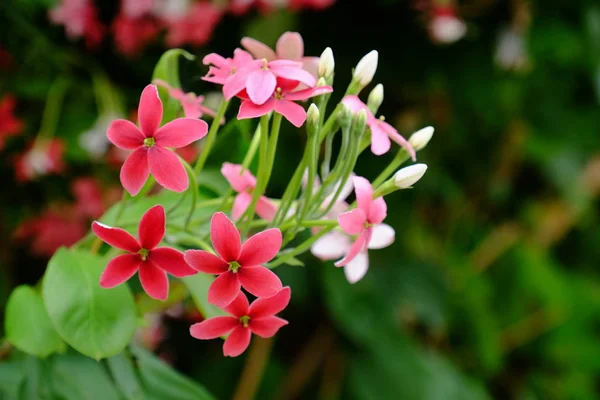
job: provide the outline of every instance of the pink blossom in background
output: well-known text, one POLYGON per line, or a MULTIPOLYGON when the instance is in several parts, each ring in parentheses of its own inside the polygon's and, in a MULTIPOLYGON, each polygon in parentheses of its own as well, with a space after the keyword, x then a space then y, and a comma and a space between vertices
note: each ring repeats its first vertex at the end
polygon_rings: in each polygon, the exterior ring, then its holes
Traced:
POLYGON ((176 154, 180 157, 185 161, 191 164, 192 163, 196 160, 200 152, 200 148, 194 143, 192 143, 188 145, 177 149, 175 149, 176 154))
POLYGON ((108 264, 100 279, 100 285, 104 288, 112 288, 125 282, 138 272, 141 284, 146 293, 151 297, 160 300, 165 300, 168 295, 169 284, 167 273, 177 277, 184 277, 197 273, 185 263, 182 253, 172 248, 166 247, 157 247, 163 239, 166 231, 166 219, 164 209, 160 204, 151 208, 143 215, 139 224, 138 235, 139 241, 125 230, 108 226, 96 221, 92 225, 92 230, 95 235, 108 244, 112 246, 127 252, 112 259, 108 264))
POLYGON ((244 37, 241 41, 242 46, 257 59, 265 59, 269 61, 280 59, 284 59, 302 62, 304 69, 308 71, 314 76, 318 77, 317 68, 318 70, 319 57, 304 57, 304 43, 301 35, 297 32, 284 32, 277 41, 275 51, 263 43, 252 38, 244 37))
POLYGON ((112 122, 107 132, 107 136, 111 142, 121 149, 132 150, 122 166, 120 175, 123 186, 130 194, 137 195, 151 173, 159 184, 167 189, 179 192, 186 190, 189 184, 186 170, 175 153, 167 148, 178 148, 186 146, 205 136, 208 130, 208 125, 203 120, 188 118, 178 118, 160 127, 163 111, 163 107, 155 85, 148 85, 142 93, 138 109, 139 127, 129 121, 121 119, 112 122))
POLYGON ((90 0, 62 0, 59 4, 49 12, 50 21, 55 24, 64 26, 68 37, 71 39, 84 38, 88 47, 93 48, 97 47, 101 42, 105 33, 105 28, 100 21, 98 17, 98 11, 94 5, 90 0))
POLYGON ((216 115, 215 111, 204 106, 203 103, 205 99, 204 96, 196 96, 193 92, 185 93, 180 89, 171 87, 171 86, 162 80, 156 79, 154 83, 167 89, 169 93, 169 96, 179 101, 184 111, 185 118, 199 118, 203 115, 206 114, 214 117, 216 115))
POLYGON ((149 17, 132 18, 122 13, 114 19, 112 28, 115 44, 119 52, 129 56, 133 56, 139 54, 144 48, 155 40, 160 31, 158 23, 153 18, 149 17))
POLYGON ((306 112, 304 108, 294 102, 308 99, 313 97, 332 92, 333 88, 330 86, 322 86, 295 91, 294 90, 301 82, 281 79, 277 80, 276 88, 269 98, 262 104, 258 105, 254 103, 244 90, 238 94, 242 101, 238 114, 238 119, 256 118, 267 114, 273 111, 283 115, 287 120, 295 126, 299 127, 303 125, 306 119, 306 112))
POLYGON ((282 242, 282 236, 279 229, 269 229, 255 234, 242 244, 240 234, 231 220, 222 211, 214 214, 211 221, 210 232, 211 241, 217 255, 203 250, 189 250, 185 252, 185 260, 193 268, 203 273, 219 275, 208 288, 208 302, 223 308, 232 303, 239 294, 242 287, 256 297, 269 297, 274 295, 282 288, 282 284, 278 276, 270 270, 261 265, 273 259, 281 248, 282 242))
POLYGON ((209 54, 203 58, 203 65, 210 65, 209 70, 206 76, 202 78, 203 80, 214 83, 223 85, 229 76, 253 62, 254 60, 251 54, 238 48, 239 49, 235 49, 233 58, 225 58, 215 53, 209 54))
POLYGON ((121 10, 124 15, 132 19, 136 19, 144 16, 153 12, 157 2, 156 0, 121 0, 121 10))
POLYGON ((17 180, 21 182, 29 181, 41 176, 52 174, 59 174, 63 172, 65 168, 63 157, 65 147, 62 140, 56 138, 47 140, 39 140, 33 143, 25 153, 17 157, 15 161, 15 170, 17 180))
POLYGON ((224 310, 232 316, 220 316, 211 318, 191 326, 190 333, 194 338, 203 340, 218 338, 228 334, 223 346, 224 356, 235 357, 243 353, 249 345, 252 333, 263 338, 269 338, 275 335, 279 329, 288 324, 287 320, 274 316, 286 308, 291 298, 291 291, 290 287, 284 287, 271 297, 257 299, 250 305, 246 296, 240 292, 232 303, 227 306, 224 310))
POLYGON ((307 8, 315 10, 322 10, 331 6, 335 3, 336 0, 289 0, 290 8, 294 9, 298 9, 307 8))
POLYGON ((4 146, 5 140, 9 137, 18 135, 23 131, 24 125, 23 121, 16 117, 14 113, 16 105, 16 100, 14 96, 9 93, 0 99, 0 151, 4 146))
POLYGON ((177 47, 185 45, 200 46, 206 44, 211 37, 216 26, 220 21, 223 15, 223 9, 214 3, 206 1, 202 1, 194 3, 186 15, 181 18, 176 18, 165 21, 167 28, 167 34, 165 39, 168 46, 173 47, 177 47))
POLYGON ((347 95, 342 101, 342 103, 351 109, 355 113, 365 109, 367 116, 367 124, 371 131, 371 150, 374 155, 381 155, 387 153, 391 146, 390 138, 392 140, 407 150, 412 157, 413 161, 416 160, 416 155, 415 151, 407 140, 402 137, 394 127, 384 121, 383 117, 376 118, 366 105, 355 95, 347 95))
MULTIPOLYGON (((238 193, 235 197, 232 212, 233 219, 239 219, 251 203, 252 193, 255 189, 256 185, 256 179, 247 168, 242 174, 242 165, 238 165, 227 162, 221 167, 221 172, 233 189, 238 193)), ((272 220, 277 210, 277 206, 265 196, 260 196, 256 208, 256 213, 262 218, 268 221, 272 220)))
POLYGON ((78 178, 71 184, 76 201, 76 207, 78 211, 82 216, 86 216, 92 218, 98 218, 103 214, 106 209, 102 198, 101 188, 96 180, 92 178, 78 178))
POLYGON ((431 16, 428 27, 429 32, 432 39, 435 42, 443 44, 449 44, 459 40, 467 33, 467 26, 457 15, 456 10, 453 5, 441 6, 434 5, 431 12, 431 16))

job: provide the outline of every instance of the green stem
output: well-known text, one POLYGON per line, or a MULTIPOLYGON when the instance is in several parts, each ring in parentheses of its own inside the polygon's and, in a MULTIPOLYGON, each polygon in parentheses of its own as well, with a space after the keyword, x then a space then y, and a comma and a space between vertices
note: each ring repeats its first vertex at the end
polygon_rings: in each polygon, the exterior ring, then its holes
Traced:
POLYGON ((220 125, 229 104, 229 101, 223 99, 220 104, 215 117, 212 122, 208 133, 205 139, 204 143, 204 147, 200 155, 194 168, 195 176, 199 176, 206 162, 214 144, 220 125))
POLYGON ((190 184, 187 191, 192 191, 192 200, 189 211, 186 217, 184 224, 184 229, 187 229, 197 205, 198 191, 198 186, 196 176, 194 171, 190 165, 184 160, 181 157, 180 160, 184 166, 188 174, 190 180, 190 184))
POLYGON ((39 133, 37 139, 49 139, 53 137, 57 127, 64 98, 69 81, 61 77, 54 82, 49 90, 43 114, 39 133))
POLYGON ((300 188, 302 179, 308 156, 308 148, 307 148, 292 177, 281 199, 280 206, 270 226, 275 226, 279 223, 283 222, 287 215, 287 213, 294 200, 297 193, 300 188))
POLYGON ((251 143, 242 163, 242 169, 240 175, 249 168, 254 158, 258 148, 260 141, 262 133, 261 125, 259 125, 256 130, 251 143))
POLYGON ((333 230, 336 226, 331 226, 323 229, 292 250, 284 254, 276 259, 272 262, 266 265, 268 268, 272 269, 286 262, 287 260, 292 258, 307 251, 312 245, 315 242, 323 236, 333 230))
POLYGON ((395 172, 403 163, 407 161, 410 157, 409 153, 404 149, 400 149, 389 164, 378 176, 372 183, 373 189, 378 187, 387 180, 389 176, 395 172))

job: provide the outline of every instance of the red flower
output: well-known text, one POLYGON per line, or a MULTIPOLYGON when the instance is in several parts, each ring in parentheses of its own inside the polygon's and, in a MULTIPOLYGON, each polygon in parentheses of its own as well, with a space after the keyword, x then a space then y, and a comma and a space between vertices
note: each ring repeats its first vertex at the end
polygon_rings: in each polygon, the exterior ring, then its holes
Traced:
POLYGON ((251 237, 242 245, 239 231, 223 212, 218 212, 212 216, 210 233, 212 243, 218 255, 202 250, 187 250, 184 256, 186 261, 192 268, 205 273, 219 275, 210 286, 208 293, 208 301, 220 307, 228 306, 238 296, 241 286, 256 297, 271 297, 281 289, 282 283, 275 273, 260 265, 269 261, 276 255, 282 244, 282 236, 280 230, 275 228, 258 233, 251 237))
POLYGON ((128 56, 132 56, 136 55, 155 39, 158 34, 160 29, 156 21, 148 17, 143 17, 133 18, 121 12, 115 19, 112 27, 114 34, 114 38, 117 49, 122 53, 128 56))
POLYGON ((208 130, 207 123, 199 119, 185 118, 178 118, 159 128, 163 112, 163 107, 155 85, 148 85, 142 93, 138 109, 139 128, 129 121, 121 119, 113 121, 109 127, 107 133, 108 139, 120 149, 133 150, 123 164, 120 175, 123 187, 132 195, 136 195, 141 190, 150 172, 159 184, 168 189, 178 192, 183 192, 189 187, 188 177, 184 167, 176 154, 166 148, 179 148, 187 145, 205 136, 208 130))
POLYGON ((191 326, 190 333, 196 339, 214 339, 229 334, 224 344, 223 349, 225 356, 235 357, 244 352, 249 345, 252 333, 264 338, 272 337, 282 327, 289 322, 274 315, 286 308, 290 300, 291 292, 290 287, 284 287, 272 297, 266 298, 259 298, 249 305, 247 298, 241 291, 233 302, 224 310, 233 316, 221 316, 211 318, 191 326))
POLYGON ((223 16, 223 9, 214 3, 202 1, 194 3, 189 11, 181 18, 169 18, 166 22, 168 30, 165 40, 169 47, 178 47, 187 44, 195 46, 202 46, 210 39, 215 28, 223 16))
POLYGON ((14 111, 16 103, 15 97, 9 94, 3 97, 0 101, 0 150, 3 148, 4 140, 8 137, 17 135, 22 132, 24 124, 14 115, 14 111))
POLYGON ((139 276, 142 286, 148 295, 156 299, 165 300, 168 294, 169 282, 166 272, 179 278, 197 273, 187 265, 181 252, 167 247, 157 247, 165 235, 165 210, 160 204, 151 208, 142 216, 138 231, 139 241, 123 229, 110 227, 96 221, 92 225, 92 230, 98 237, 111 246, 127 251, 129 254, 120 255, 111 260, 108 264, 100 279, 100 285, 104 288, 111 288, 117 286, 126 281, 139 271, 139 276))

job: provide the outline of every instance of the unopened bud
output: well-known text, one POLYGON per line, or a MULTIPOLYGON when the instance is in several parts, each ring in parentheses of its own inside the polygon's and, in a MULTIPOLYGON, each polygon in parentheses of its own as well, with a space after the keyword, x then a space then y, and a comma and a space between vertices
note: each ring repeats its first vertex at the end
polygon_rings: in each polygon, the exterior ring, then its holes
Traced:
POLYGON ((396 187, 400 189, 404 189, 409 188, 422 178, 425 173, 427 169, 427 165, 421 163, 419 164, 415 164, 398 170, 394 176, 394 183, 396 187))
POLYGON ((317 87, 327 86, 328 85, 325 79, 326 78, 320 77, 322 78, 319 78, 316 84, 316 88, 317 87))
POLYGON ((332 75, 334 71, 335 65, 334 57, 331 48, 327 47, 322 53, 319 60, 318 67, 318 73, 319 77, 328 77, 332 75))
POLYGON ((377 69, 378 59, 378 53, 375 49, 363 57, 358 63, 354 71, 353 80, 358 82, 362 88, 369 84, 372 80, 377 69))
POLYGON ((309 135, 316 134, 318 129, 320 117, 320 113, 318 108, 313 102, 309 107, 307 113, 307 131, 309 135))
POLYGON ((427 146, 432 137, 434 132, 434 128, 430 126, 423 128, 416 132, 411 135, 409 139, 409 142, 416 152, 421 150, 427 146))
POLYGON ((374 114, 376 114, 383 101, 384 97, 384 88, 382 84, 377 84, 368 96, 367 105, 370 111, 374 114))
POLYGON ((353 115, 352 110, 347 106, 342 104, 342 108, 339 113, 338 118, 340 125, 343 129, 348 129, 350 126, 352 119, 353 115))
POLYGON ((364 132, 366 126, 367 118, 367 114, 366 110, 362 109, 354 115, 353 122, 353 128, 352 133, 354 137, 361 137, 364 132))

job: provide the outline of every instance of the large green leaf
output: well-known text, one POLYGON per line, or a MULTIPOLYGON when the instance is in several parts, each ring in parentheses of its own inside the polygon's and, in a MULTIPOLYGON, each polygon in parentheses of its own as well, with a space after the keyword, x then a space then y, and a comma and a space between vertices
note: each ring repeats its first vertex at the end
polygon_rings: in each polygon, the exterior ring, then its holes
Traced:
POLYGON ((24 285, 16 288, 12 293, 7 304, 5 322, 6 337, 17 348, 27 353, 40 357, 45 357, 61 349, 64 345, 59 335, 54 328, 49 318, 40 295, 34 288, 24 285))
POLYGON ((208 289, 215 277, 203 273, 199 273, 195 275, 182 278, 183 281, 187 287, 197 307, 204 317, 205 318, 209 318, 221 315, 225 315, 224 311, 208 302, 208 289))
POLYGON ((123 353, 107 359, 107 364, 114 380, 118 388, 127 400, 144 400, 144 395, 143 390, 138 378, 132 361, 123 353))
POLYGON ((68 250, 62 247, 51 259, 43 281, 42 295, 49 315, 55 327, 63 339, 76 350, 92 358, 99 359, 116 355, 124 349, 133 337, 136 327, 136 316, 133 296, 125 284, 109 290, 101 288, 98 283, 100 276, 106 265, 106 259, 80 251, 68 250))
POLYGON ((136 358, 140 376, 144 387, 147 399, 151 399, 162 400, 166 399, 189 400, 214 400, 215 398, 200 385, 186 377, 178 373, 162 361, 158 359, 150 353, 140 347, 134 346, 132 352, 136 358))
MULTIPOLYGON (((170 49, 163 54, 155 67, 152 79, 159 79, 167 83, 174 88, 181 88, 181 85, 179 75, 179 57, 182 56, 189 60, 193 60, 195 57, 186 51, 181 49, 170 49)), ((171 97, 166 89, 158 85, 159 91, 159 95, 163 103, 163 114, 162 125, 176 118, 181 106, 179 102, 171 97)))
POLYGON ((0 399, 17 399, 18 397, 19 389, 25 377, 24 365, 22 361, 8 361, 0 363, 0 399))

